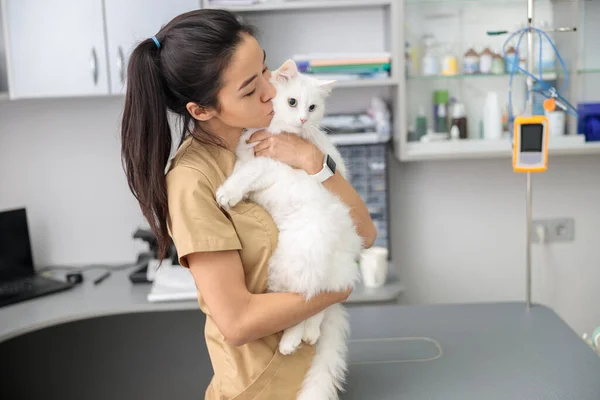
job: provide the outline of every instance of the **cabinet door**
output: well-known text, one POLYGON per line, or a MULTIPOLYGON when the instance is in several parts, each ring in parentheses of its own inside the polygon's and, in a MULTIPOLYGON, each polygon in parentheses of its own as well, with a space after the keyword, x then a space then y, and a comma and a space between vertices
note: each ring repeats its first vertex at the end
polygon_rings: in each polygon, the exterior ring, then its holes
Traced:
POLYGON ((109 68, 111 76, 111 93, 115 94, 124 93, 125 87, 127 66, 129 55, 139 42, 156 34, 160 29, 164 25, 177 15, 199 8, 200 0, 130 0, 126 1, 120 0, 105 0, 106 19, 109 57, 109 68))
POLYGON ((8 59, 9 90, 12 98, 50 97, 99 95, 108 93, 108 80, 102 4, 102 0, 4 0, 4 17, 8 59))

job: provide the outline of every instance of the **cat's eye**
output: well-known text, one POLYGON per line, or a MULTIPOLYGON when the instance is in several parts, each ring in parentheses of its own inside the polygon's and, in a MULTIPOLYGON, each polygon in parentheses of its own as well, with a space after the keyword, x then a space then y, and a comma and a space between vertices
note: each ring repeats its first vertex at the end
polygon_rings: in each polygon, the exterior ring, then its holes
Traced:
POLYGON ((296 107, 297 105, 297 100, 294 98, 289 98, 288 100, 288 104, 292 107, 296 107))
POLYGON ((316 108, 316 105, 312 104, 314 105, 310 105, 309 108, 309 112, 313 112, 316 108))

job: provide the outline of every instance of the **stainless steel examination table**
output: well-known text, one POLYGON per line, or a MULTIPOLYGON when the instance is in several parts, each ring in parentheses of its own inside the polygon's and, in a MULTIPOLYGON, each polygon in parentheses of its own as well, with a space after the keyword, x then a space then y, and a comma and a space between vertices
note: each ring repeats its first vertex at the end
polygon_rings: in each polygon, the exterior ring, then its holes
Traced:
MULTIPOLYGON (((508 400, 531 399, 600 400, 600 359, 552 310, 537 305, 528 310, 520 303, 491 304, 420 306, 349 306, 352 326, 350 349, 350 369, 345 400, 438 400, 508 400)), ((0 399, 111 399, 201 399, 212 372, 206 349, 203 343, 203 314, 190 306, 178 310, 176 304, 155 310, 140 300, 138 309, 133 305, 119 309, 112 305, 104 312, 96 308, 87 312, 79 311, 52 323, 46 322, 27 331, 0 338, 0 399)), ((0 325, 21 314, 25 308, 0 310, 0 325)), ((93 304, 92 298, 83 296, 80 304, 93 304)), ((39 309, 40 316, 51 311, 39 309)))
POLYGON ((522 303, 488 304, 362 308, 352 310, 352 323, 351 364, 346 400, 370 399, 387 400, 395 399, 494 400, 523 399, 600 400, 600 358, 551 310, 542 306, 534 306, 528 311, 522 303))

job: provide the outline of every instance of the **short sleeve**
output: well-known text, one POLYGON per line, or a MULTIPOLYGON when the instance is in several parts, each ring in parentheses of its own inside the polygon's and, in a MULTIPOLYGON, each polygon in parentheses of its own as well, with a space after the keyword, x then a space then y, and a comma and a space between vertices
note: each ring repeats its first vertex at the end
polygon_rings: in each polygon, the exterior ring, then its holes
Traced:
POLYGON ((166 177, 169 214, 169 230, 177 251, 181 265, 188 267, 186 256, 195 252, 219 251, 241 249, 241 244, 233 224, 216 203, 214 191, 208 179, 201 171, 184 166, 179 166, 171 170, 166 177))

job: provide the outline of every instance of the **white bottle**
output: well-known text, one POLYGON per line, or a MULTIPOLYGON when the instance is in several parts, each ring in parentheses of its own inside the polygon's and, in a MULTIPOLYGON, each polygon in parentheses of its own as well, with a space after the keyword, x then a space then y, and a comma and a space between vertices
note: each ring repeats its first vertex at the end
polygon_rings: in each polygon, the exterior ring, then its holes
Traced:
POLYGON ((560 110, 556 110, 551 112, 545 111, 545 114, 548 119, 549 131, 549 136, 560 136, 564 135, 565 129, 566 116, 564 111, 560 110))
POLYGON ((481 74, 487 74, 491 73, 493 57, 494 57, 494 53, 488 46, 484 48, 484 49, 480 54, 480 65, 479 69, 481 74))
POLYGON ((422 62, 422 74, 426 76, 439 75, 439 63, 438 59, 435 54, 434 49, 434 38, 431 36, 425 36, 424 39, 425 50, 422 62))
POLYGON ((502 135, 502 115, 497 93, 495 92, 488 92, 485 102, 484 109, 483 125, 484 131, 484 139, 500 139, 502 135))
MULTIPOLYGON (((543 71, 552 71, 556 69, 555 60, 555 54, 554 49, 552 45, 544 35, 542 35, 542 56, 540 61, 539 56, 539 42, 535 43, 534 50, 535 57, 534 55, 536 70, 540 70, 539 69, 540 62, 543 71)), ((551 34, 548 32, 549 28, 549 23, 543 20, 539 22, 538 30, 539 29, 547 33, 549 37, 553 40, 551 34)), ((533 37, 538 38, 537 33, 533 37)))

